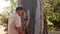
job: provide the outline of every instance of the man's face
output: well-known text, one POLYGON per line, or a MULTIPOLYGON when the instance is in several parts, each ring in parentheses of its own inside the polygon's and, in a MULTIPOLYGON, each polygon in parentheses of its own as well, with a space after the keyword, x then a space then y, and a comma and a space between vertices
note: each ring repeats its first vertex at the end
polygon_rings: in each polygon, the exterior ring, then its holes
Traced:
POLYGON ((23 10, 18 10, 17 12, 20 17, 24 12, 23 10))

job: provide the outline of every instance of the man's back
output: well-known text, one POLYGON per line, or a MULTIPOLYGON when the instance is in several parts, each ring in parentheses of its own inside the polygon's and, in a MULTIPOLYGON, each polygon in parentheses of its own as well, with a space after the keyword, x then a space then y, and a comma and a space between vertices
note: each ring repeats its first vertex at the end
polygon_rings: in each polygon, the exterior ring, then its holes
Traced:
POLYGON ((8 27, 8 34, 19 34, 17 28, 17 27, 21 27, 21 20, 20 16, 17 15, 19 14, 11 13, 9 18, 8 27))

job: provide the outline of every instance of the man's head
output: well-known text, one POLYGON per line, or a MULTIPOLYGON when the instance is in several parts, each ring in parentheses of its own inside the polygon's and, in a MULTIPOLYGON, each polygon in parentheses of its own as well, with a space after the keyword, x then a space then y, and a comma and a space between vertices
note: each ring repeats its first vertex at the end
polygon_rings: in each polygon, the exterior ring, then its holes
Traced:
POLYGON ((16 8, 16 12, 20 17, 24 12, 22 7, 18 7, 16 8))

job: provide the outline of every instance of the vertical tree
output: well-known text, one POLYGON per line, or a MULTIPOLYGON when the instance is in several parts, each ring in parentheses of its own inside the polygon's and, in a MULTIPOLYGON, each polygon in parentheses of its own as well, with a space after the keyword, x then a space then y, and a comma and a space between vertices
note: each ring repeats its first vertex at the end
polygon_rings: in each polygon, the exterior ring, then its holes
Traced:
POLYGON ((37 34, 48 34, 46 33, 48 31, 46 30, 46 26, 48 24, 44 23, 44 10, 43 10, 43 1, 42 0, 18 0, 18 4, 20 6, 21 5, 24 9, 27 12, 28 9, 30 11, 30 21, 29 21, 29 25, 28 25, 27 30, 26 29, 27 33, 26 34, 36 34, 37 33, 37 34), (37 29, 36 27, 38 27, 37 29), (37 32, 35 33, 35 32, 37 32), (38 26, 37 26, 38 25, 38 26), (44 28, 45 28, 45 29, 44 28), (38 30, 37 30, 38 29, 38 30))

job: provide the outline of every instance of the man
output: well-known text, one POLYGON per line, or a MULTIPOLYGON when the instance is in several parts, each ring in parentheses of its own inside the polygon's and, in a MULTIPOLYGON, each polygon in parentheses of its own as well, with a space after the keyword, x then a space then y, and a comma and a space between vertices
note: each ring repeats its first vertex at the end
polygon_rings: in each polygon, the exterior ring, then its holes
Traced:
POLYGON ((23 13, 23 8, 21 7, 17 7, 16 9, 16 13, 11 13, 9 18, 8 27, 8 34, 23 34, 23 31, 21 25, 21 16, 24 12, 23 13))

